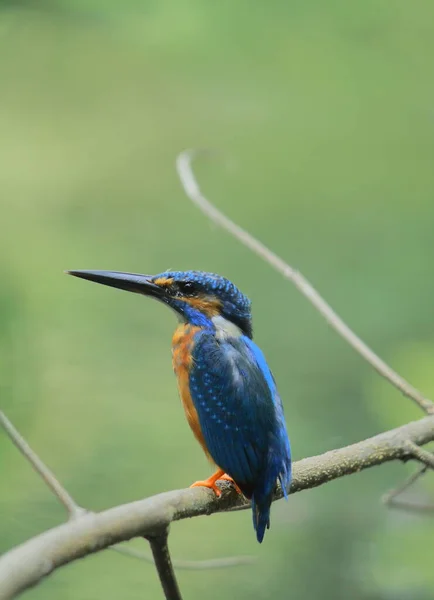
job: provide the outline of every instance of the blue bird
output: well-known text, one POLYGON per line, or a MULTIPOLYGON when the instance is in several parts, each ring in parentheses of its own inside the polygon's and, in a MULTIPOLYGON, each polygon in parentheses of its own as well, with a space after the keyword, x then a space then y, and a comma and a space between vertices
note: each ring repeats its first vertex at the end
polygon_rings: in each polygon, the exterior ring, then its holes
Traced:
POLYGON ((262 542, 266 530, 270 525, 270 508, 277 481, 281 483, 286 498, 291 478, 291 455, 281 399, 278 394, 275 381, 262 352, 252 339, 251 302, 231 281, 219 275, 197 271, 168 271, 154 276, 108 271, 68 271, 71 275, 109 286, 145 295, 157 299, 172 308, 178 316, 180 323, 174 333, 172 343, 173 368, 177 377, 179 391, 189 425, 208 458, 218 467, 216 473, 204 481, 198 481, 192 485, 212 488, 219 497, 221 493, 215 482, 220 479, 228 479, 252 502, 253 522, 258 542, 262 542))

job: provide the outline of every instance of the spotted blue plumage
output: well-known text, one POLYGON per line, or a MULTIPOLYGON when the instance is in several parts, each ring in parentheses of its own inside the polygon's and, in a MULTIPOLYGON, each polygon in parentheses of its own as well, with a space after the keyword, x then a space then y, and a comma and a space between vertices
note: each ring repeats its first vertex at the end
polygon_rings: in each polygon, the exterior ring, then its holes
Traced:
POLYGON ((196 335, 193 353, 193 367, 190 374, 190 392, 197 411, 201 428, 209 453, 218 466, 231 476, 247 497, 252 499, 253 521, 258 541, 262 541, 266 529, 269 525, 270 506, 277 479, 280 479, 285 490, 289 486, 291 474, 291 462, 289 442, 283 415, 283 409, 273 378, 260 349, 247 336, 231 337, 219 342, 213 331, 203 330, 196 335))

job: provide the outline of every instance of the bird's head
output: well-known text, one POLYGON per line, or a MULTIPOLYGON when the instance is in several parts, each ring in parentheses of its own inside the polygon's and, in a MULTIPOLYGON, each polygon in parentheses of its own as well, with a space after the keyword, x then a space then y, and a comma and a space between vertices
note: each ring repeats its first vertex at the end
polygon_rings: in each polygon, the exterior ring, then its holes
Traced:
POLYGON ((210 273, 198 271, 168 271, 153 276, 121 272, 103 271, 67 271, 71 275, 116 288, 141 294, 154 298, 166 304, 176 311, 180 318, 195 325, 204 326, 222 326, 222 323, 233 324, 247 336, 252 337, 251 314, 251 302, 234 284, 224 277, 210 273))

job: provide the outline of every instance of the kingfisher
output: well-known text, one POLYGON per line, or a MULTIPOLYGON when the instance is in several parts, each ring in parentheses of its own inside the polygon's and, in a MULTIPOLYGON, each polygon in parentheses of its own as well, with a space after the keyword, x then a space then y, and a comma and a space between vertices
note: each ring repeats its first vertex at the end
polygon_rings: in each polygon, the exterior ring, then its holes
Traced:
POLYGON ((181 399, 190 428, 208 458, 218 469, 208 479, 195 482, 191 487, 202 486, 210 488, 220 497, 221 491, 215 482, 225 478, 233 483, 237 491, 251 501, 254 528, 258 542, 262 542, 266 528, 270 528, 270 510, 273 494, 279 481, 286 498, 291 479, 291 453, 282 404, 274 378, 262 352, 253 340, 251 302, 231 281, 217 274, 199 271, 167 271, 153 276, 123 272, 78 270, 66 272, 71 275, 97 283, 151 297, 169 306, 178 315, 179 323, 172 338, 172 360, 181 399))

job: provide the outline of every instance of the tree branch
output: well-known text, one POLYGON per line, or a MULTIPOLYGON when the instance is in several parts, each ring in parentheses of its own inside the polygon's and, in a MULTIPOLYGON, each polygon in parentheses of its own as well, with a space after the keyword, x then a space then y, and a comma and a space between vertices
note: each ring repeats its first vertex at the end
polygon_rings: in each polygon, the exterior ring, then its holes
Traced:
POLYGON ((235 223, 219 210, 202 194, 192 169, 192 161, 199 152, 192 150, 185 150, 177 157, 176 166, 185 193, 198 208, 215 223, 220 226, 289 280, 316 309, 345 341, 355 350, 382 376, 405 395, 410 398, 428 414, 434 414, 434 403, 425 397, 414 387, 397 373, 388 365, 363 342, 337 314, 305 277, 248 232, 235 223))
POLYGON ((67 511, 71 520, 83 515, 86 511, 76 503, 72 497, 60 483, 51 471, 31 448, 2 411, 0 411, 0 424, 14 444, 40 476, 53 493, 63 505, 67 511))
MULTIPOLYGON (((82 557, 102 550, 114 544, 137 537, 152 535, 169 526, 171 522, 187 518, 227 511, 236 508, 249 508, 249 502, 235 492, 229 483, 222 483, 222 496, 218 499, 212 491, 204 488, 194 488, 169 492, 120 506, 98 513, 89 513, 43 533, 6 553, 0 559, 0 600, 7 600, 34 585, 58 568, 82 557)), ((434 440, 434 414, 410 423, 349 446, 298 461, 294 465, 290 494, 313 488, 343 476, 394 460, 415 458, 407 443, 408 439, 419 447, 434 440)), ((282 489, 277 489, 275 500, 282 498, 282 489)))
POLYGON ((163 534, 148 537, 154 560, 159 576, 162 587, 165 594, 166 600, 182 600, 181 593, 177 582, 172 563, 168 546, 168 529, 166 528, 163 534))
MULTIPOLYGON (((0 424, 11 440, 35 470, 41 477, 49 488, 67 510, 70 519, 76 519, 89 511, 79 506, 51 471, 33 450, 2 411, 0 411, 0 424)), ((200 561, 189 561, 183 560, 173 561, 173 566, 182 570, 194 570, 217 569, 250 564, 255 561, 253 557, 243 556, 239 556, 216 559, 212 559, 200 561)), ((110 549, 126 556, 130 556, 147 562, 155 565, 153 557, 130 548, 126 548, 114 545, 110 549)))
POLYGON ((417 444, 410 440, 409 439, 406 443, 407 448, 412 455, 423 464, 431 469, 434 469, 434 457, 433 453, 427 451, 419 447, 417 444))

